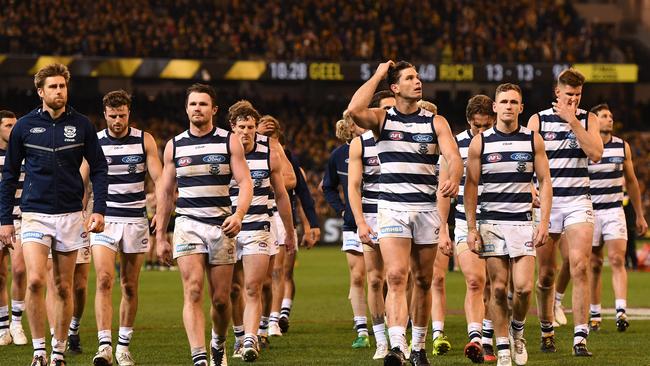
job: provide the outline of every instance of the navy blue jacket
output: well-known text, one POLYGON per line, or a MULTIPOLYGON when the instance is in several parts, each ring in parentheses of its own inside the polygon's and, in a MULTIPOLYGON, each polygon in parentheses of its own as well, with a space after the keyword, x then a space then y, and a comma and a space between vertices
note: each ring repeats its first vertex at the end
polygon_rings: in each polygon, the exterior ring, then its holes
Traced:
POLYGON ((25 160, 25 178, 20 205, 22 212, 35 212, 47 214, 59 214, 81 211, 84 191, 83 182, 79 169, 84 157, 88 161, 90 168, 90 177, 93 184, 94 202, 94 212, 104 214, 106 209, 108 167, 93 124, 85 116, 66 105, 66 110, 58 119, 53 120, 48 112, 39 107, 18 120, 11 133, 0 185, 0 224, 5 225, 13 224, 12 213, 15 192, 20 173, 21 161, 25 160))
POLYGON ((300 170, 300 165, 289 150, 285 149, 285 153, 290 161, 296 177, 296 187, 290 192, 294 224, 297 218, 296 207, 296 196, 300 201, 301 205, 311 228, 319 228, 319 223, 315 208, 315 204, 308 186, 300 170))
POLYGON ((324 176, 322 185, 324 194, 326 200, 339 216, 343 213, 343 231, 356 231, 357 229, 353 214, 349 204, 348 191, 348 172, 349 150, 349 144, 345 144, 333 150, 328 161, 324 176), (344 196, 345 202, 342 202, 340 196, 338 188, 339 184, 344 192, 344 196))

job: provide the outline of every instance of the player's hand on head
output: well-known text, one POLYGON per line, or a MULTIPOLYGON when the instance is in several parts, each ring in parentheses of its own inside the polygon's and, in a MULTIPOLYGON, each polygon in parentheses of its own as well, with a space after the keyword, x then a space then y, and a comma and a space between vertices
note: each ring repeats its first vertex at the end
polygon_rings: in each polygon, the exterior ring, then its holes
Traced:
POLYGON ((384 78, 388 75, 388 70, 395 65, 394 61, 390 60, 380 64, 378 67, 375 74, 381 75, 383 79, 384 78))
POLYGON ((241 219, 236 213, 227 217, 224 221, 222 228, 223 233, 228 237, 231 238, 235 237, 241 230, 241 219))
POLYGON ((90 217, 90 219, 88 225, 88 231, 94 233, 99 233, 104 231, 104 226, 105 224, 103 215, 98 213, 93 213, 90 217))

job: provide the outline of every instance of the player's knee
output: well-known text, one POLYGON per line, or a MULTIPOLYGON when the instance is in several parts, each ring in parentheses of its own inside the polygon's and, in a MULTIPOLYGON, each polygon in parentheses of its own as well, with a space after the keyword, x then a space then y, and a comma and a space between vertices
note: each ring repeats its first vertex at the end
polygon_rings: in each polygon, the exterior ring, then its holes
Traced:
POLYGON ((353 287, 360 288, 364 287, 364 282, 365 276, 362 274, 353 273, 350 277, 350 286, 353 287))
POLYGON ((97 290, 103 292, 109 292, 112 290, 113 284, 113 277, 109 274, 105 272, 101 272, 97 274, 97 290))
POLYGON ((438 276, 430 277, 425 274, 415 274, 414 279, 414 286, 418 287, 420 290, 427 291, 433 287, 437 290, 441 290, 444 289, 444 276, 438 276))
POLYGON ((60 282, 55 285, 55 295, 60 299, 67 299, 71 297, 72 295, 72 287, 71 285, 67 283, 62 283, 60 282))
POLYGON ((272 276, 271 276, 273 281, 277 281, 283 279, 284 275, 283 270, 283 268, 274 267, 272 271, 272 276))
POLYGON ((498 306, 503 306, 507 305, 507 292, 508 292, 506 287, 505 284, 494 284, 492 287, 492 291, 495 302, 498 306))
POLYGON ((137 289, 137 284, 133 283, 122 283, 121 287, 122 291, 122 295, 125 299, 129 300, 134 298, 137 296, 137 292, 138 288, 137 289))
POLYGON ((371 291, 378 292, 382 290, 383 288, 384 283, 384 279, 379 275, 375 275, 373 276, 369 276, 368 281, 368 286, 371 291))
POLYGON ((620 254, 616 253, 617 254, 610 254, 609 257, 609 261, 612 268, 623 268, 625 263, 624 255, 625 254, 621 253, 620 254))
POLYGON ((246 296, 250 298, 255 297, 259 297, 261 294, 261 284, 257 282, 250 282, 245 285, 246 295, 246 296))
POLYGON ((231 287, 230 293, 230 297, 232 301, 235 301, 240 298, 241 294, 242 296, 241 289, 241 285, 238 283, 233 283, 231 287))
POLYGON ((212 299, 212 304, 216 311, 220 313, 226 311, 230 302, 230 301, 229 297, 225 294, 215 292, 212 296, 211 301, 212 299))
POLYGON ((518 286, 514 289, 515 291, 514 295, 518 297, 519 298, 526 298, 531 296, 532 290, 533 285, 531 280, 530 285, 529 283, 522 285, 518 286))
POLYGON ((571 266, 571 275, 572 279, 576 280, 577 279, 585 279, 587 276, 587 270, 589 265, 589 261, 588 260, 584 260, 580 259, 582 260, 576 260, 571 266))
POLYGON ((185 300, 192 303, 200 303, 202 300, 202 291, 203 293, 201 286, 197 283, 190 283, 185 286, 185 290, 184 292, 185 296, 185 300))
POLYGON ((551 269, 544 269, 540 268, 539 272, 538 283, 541 288, 549 288, 553 286, 555 278, 555 271, 551 269))
POLYGON ((406 284, 407 279, 407 275, 405 271, 399 270, 389 270, 386 274, 386 278, 388 283, 390 287, 395 288, 404 288, 406 284))
POLYGON ((41 291, 44 290, 44 289, 46 285, 46 281, 44 277, 38 276, 32 276, 28 278, 27 283, 26 290, 32 293, 36 293, 41 291))
POLYGON ((23 283, 26 279, 26 269, 24 264, 20 264, 16 263, 15 265, 12 261, 12 281, 23 283))
POLYGON ((473 293, 483 293, 485 285, 485 280, 484 278, 480 278, 480 276, 467 276, 466 281, 467 291, 473 293))
POLYGON ((592 272, 598 274, 602 272, 602 267, 604 263, 604 259, 602 257, 598 256, 592 256, 590 260, 591 268, 592 272))

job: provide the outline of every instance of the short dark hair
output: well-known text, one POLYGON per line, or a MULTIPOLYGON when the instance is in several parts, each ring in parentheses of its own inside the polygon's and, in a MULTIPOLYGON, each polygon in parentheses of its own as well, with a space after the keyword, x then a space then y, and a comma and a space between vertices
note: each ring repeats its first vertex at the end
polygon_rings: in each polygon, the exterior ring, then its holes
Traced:
POLYGON ((14 112, 7 110, 0 110, 0 123, 2 119, 9 118, 16 118, 16 116, 14 112))
POLYGON ((117 108, 125 105, 130 110, 132 98, 126 91, 122 90, 115 90, 117 91, 112 91, 106 94, 103 98, 103 103, 104 111, 108 107, 113 108, 117 108))
POLYGON ((520 97, 524 98, 521 89, 518 85, 511 83, 504 83, 499 85, 498 85, 495 91, 495 101, 497 98, 498 94, 512 90, 514 90, 519 93, 520 97))
POLYGON ((34 84, 37 89, 43 87, 45 83, 46 78, 50 77, 59 76, 64 77, 66 85, 69 83, 70 77, 70 73, 68 69, 65 65, 58 63, 53 63, 55 64, 50 64, 40 69, 34 76, 34 84))
POLYGON ((479 94, 470 98, 467 105, 466 110, 466 116, 468 122, 477 114, 482 115, 487 115, 493 117, 495 114, 493 110, 493 101, 488 95, 479 94))
POLYGON ((412 64, 406 61, 399 61, 396 63, 388 69, 387 80, 389 86, 398 82, 401 74, 401 71, 408 68, 416 68, 412 64))
POLYGON ((394 98, 395 96, 393 92, 389 90, 382 90, 380 91, 375 93, 373 96, 369 105, 370 108, 379 108, 381 100, 388 98, 394 98))
POLYGON ((206 84, 196 83, 187 88, 186 93, 186 99, 185 104, 187 105, 188 100, 191 93, 204 93, 209 95, 211 99, 212 105, 213 107, 216 106, 217 96, 215 89, 211 86, 206 84))
POLYGON ((557 81, 557 85, 565 85, 573 87, 578 87, 584 85, 585 81, 585 77, 582 73, 577 70, 573 68, 563 70, 558 76, 557 81))
POLYGON ((591 108, 590 112, 597 114, 601 111, 603 110, 607 110, 611 111, 611 110, 607 103, 601 103, 591 108))
POLYGON ((237 120, 241 118, 246 119, 250 117, 255 120, 256 126, 261 117, 260 113, 256 110, 250 102, 246 100, 240 100, 231 106, 228 110, 228 119, 229 123, 233 126, 235 125, 237 120))

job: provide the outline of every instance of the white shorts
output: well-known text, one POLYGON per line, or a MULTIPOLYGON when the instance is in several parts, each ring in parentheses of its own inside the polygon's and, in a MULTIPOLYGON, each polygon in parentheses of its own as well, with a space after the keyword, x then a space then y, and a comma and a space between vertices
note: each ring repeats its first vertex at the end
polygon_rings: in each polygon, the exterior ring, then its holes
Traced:
POLYGON ((271 218, 271 222, 269 234, 270 238, 269 249, 269 255, 272 256, 276 255, 279 251, 279 247, 277 242, 277 238, 275 236, 274 224, 274 220, 272 219, 271 218))
POLYGON ((480 252, 480 257, 507 256, 514 258, 524 256, 535 256, 535 248, 533 243, 534 223, 514 225, 513 224, 491 223, 481 222, 479 225, 479 232, 483 242, 483 246, 480 252))
POLYGON ((220 226, 206 224, 189 218, 184 216, 178 216, 175 220, 175 225, 173 239, 173 259, 183 256, 197 254, 207 254, 209 264, 213 265, 232 264, 236 263, 236 250, 234 238, 229 238, 223 234, 220 226))
POLYGON ((363 254, 363 246, 356 232, 354 231, 342 231, 342 244, 341 251, 358 253, 363 254))
POLYGON ((104 246, 116 252, 120 251, 124 253, 145 253, 149 251, 149 229, 147 218, 142 218, 137 222, 130 222, 106 221, 104 231, 100 233, 90 233, 90 239, 91 245, 99 245, 104 246))
POLYGON ((239 234, 236 238, 237 261, 241 260, 243 256, 261 254, 270 256, 273 245, 270 233, 266 231, 256 231, 258 232, 243 235, 239 234))
POLYGON ((379 239, 388 237, 407 238, 411 238, 414 244, 437 244, 439 240, 440 220, 437 210, 429 211, 398 211, 386 208, 379 208, 378 213, 378 235, 379 239))
MULTIPOLYGON (((279 246, 285 246, 286 231, 284 225, 278 211, 276 211, 270 219, 270 231, 272 239, 275 239, 274 243, 276 247, 272 251, 271 255, 276 255, 279 251, 279 246)), ((297 232, 298 231, 294 230, 294 235, 295 251, 298 251, 299 244, 298 239, 297 232)))
MULTIPOLYGON (((582 201, 573 206, 563 207, 551 207, 549 233, 554 234, 560 234, 570 225, 581 223, 594 223, 594 214, 591 201, 582 201)), ((534 209, 534 216, 537 223, 541 217, 540 209, 534 209)))
MULTIPOLYGON (((365 214, 364 212, 363 216, 366 223, 371 229, 373 232, 378 233, 378 215, 376 214, 365 214)), ((378 236, 375 236, 371 238, 373 244, 378 244, 378 236)))
POLYGON ((467 221, 463 220, 456 219, 455 222, 454 233, 455 249, 456 255, 458 255, 469 249, 467 242, 468 230, 467 221))
POLYGON ((62 214, 48 214, 25 212, 22 215, 22 220, 21 239, 23 243, 30 242, 38 243, 46 246, 52 250, 63 252, 68 252, 89 246, 89 239, 84 227, 84 219, 81 211, 77 212, 62 214))
POLYGON ((624 211, 622 207, 613 208, 602 210, 596 210, 595 214, 594 233, 592 246, 597 247, 601 245, 604 241, 620 239, 627 241, 627 229, 624 211))
MULTIPOLYGON (((89 246, 78 249, 77 256, 75 264, 89 264, 91 261, 91 251, 89 246)), ((52 255, 51 250, 48 255, 48 259, 52 260, 52 255)))

